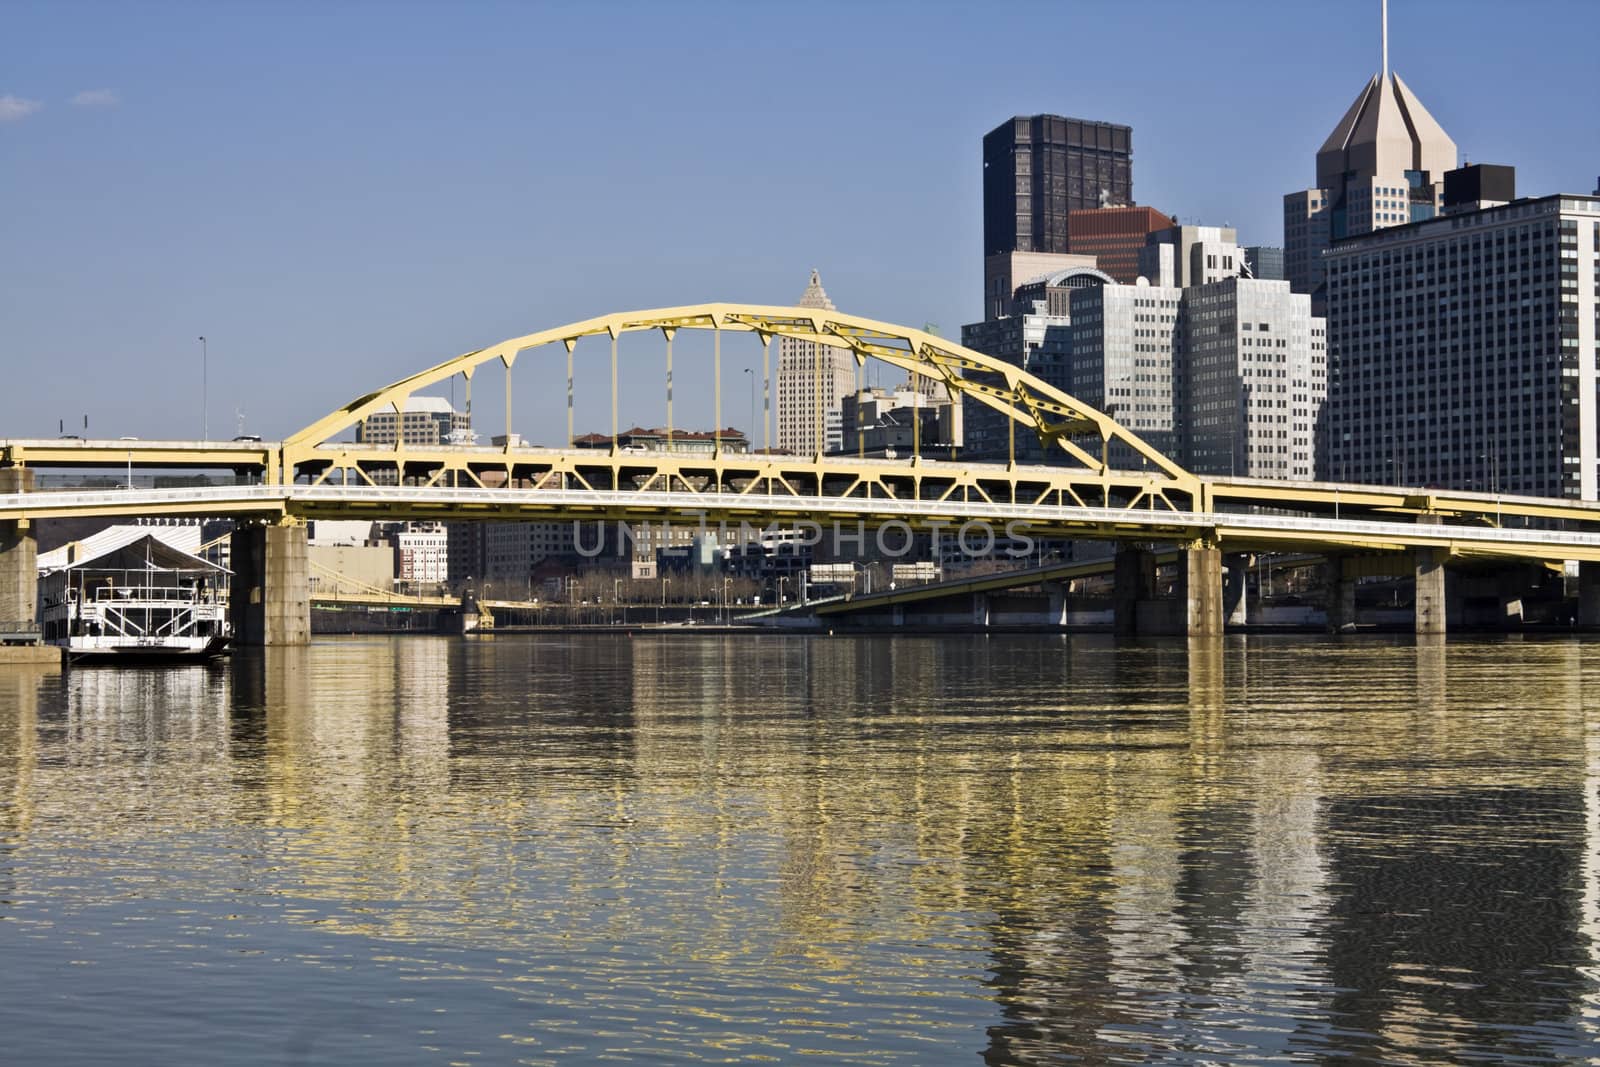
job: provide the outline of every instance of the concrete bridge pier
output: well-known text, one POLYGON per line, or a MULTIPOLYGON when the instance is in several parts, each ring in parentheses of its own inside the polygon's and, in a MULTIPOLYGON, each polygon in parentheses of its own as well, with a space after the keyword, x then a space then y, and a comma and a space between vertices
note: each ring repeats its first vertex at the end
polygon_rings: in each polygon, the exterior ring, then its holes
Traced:
POLYGON ((1119 548, 1114 565, 1114 630, 1118 635, 1215 636, 1224 632, 1222 552, 1214 546, 1193 543, 1180 550, 1178 560, 1179 574, 1173 596, 1164 600, 1155 598, 1155 555, 1148 550, 1129 547, 1119 548))
MULTIPOLYGON (((37 581, 37 545, 35 532, 31 523, 25 520, 0 521, 0 624, 15 623, 30 627, 36 623, 37 581)), ((0 495, 33 491, 34 471, 26 468, 9 467, 0 469, 0 495)))
POLYGON ((303 524, 291 523, 274 524, 252 523, 238 526, 231 536, 231 560, 234 571, 230 605, 236 643, 249 646, 303 645, 310 641, 310 608, 307 531, 303 524))
POLYGON ((1224 630, 1223 558, 1220 549, 1209 545, 1197 544, 1186 547, 1180 555, 1180 594, 1184 603, 1183 633, 1189 636, 1219 636, 1224 630))
POLYGON ((1420 548, 1413 551, 1415 578, 1414 607, 1414 630, 1417 635, 1444 634, 1448 628, 1448 598, 1444 550, 1435 548, 1420 548))

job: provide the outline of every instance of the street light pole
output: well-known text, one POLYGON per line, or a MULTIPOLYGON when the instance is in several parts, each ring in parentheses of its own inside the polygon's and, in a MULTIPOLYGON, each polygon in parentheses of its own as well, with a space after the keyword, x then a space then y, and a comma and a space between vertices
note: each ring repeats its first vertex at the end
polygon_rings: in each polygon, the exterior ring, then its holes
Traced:
POLYGON ((202 441, 209 440, 208 419, 208 361, 207 340, 205 336, 198 336, 202 347, 202 441))

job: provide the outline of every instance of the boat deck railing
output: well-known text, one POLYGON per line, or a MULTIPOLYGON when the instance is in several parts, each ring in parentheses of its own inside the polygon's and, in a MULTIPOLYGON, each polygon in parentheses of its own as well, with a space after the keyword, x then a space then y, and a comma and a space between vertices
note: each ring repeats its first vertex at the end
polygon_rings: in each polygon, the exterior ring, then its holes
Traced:
MULTIPOLYGON (((84 590, 86 602, 106 604, 118 604, 158 602, 162 603, 187 602, 195 604, 221 602, 221 598, 215 589, 210 587, 197 592, 192 586, 152 586, 138 585, 110 586, 101 585, 88 587, 84 590)), ((78 598, 78 589, 68 588, 68 602, 75 603, 78 598)))

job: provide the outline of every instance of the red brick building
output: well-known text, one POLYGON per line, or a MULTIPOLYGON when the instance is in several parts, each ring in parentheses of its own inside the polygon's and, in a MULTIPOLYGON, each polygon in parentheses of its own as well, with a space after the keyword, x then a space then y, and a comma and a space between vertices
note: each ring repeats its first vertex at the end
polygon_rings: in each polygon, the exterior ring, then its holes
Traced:
POLYGON ((1120 283, 1131 284, 1136 281, 1139 250, 1144 247, 1147 235, 1174 226, 1175 220, 1152 208, 1141 206, 1124 206, 1074 210, 1069 213, 1068 234, 1068 252, 1075 254, 1096 256, 1099 268, 1120 283))

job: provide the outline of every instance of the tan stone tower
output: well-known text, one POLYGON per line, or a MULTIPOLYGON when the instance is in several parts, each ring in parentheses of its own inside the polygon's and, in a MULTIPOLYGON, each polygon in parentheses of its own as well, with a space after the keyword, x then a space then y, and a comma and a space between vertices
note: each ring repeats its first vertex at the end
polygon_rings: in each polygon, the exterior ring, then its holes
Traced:
MULTIPOLYGON (((787 337, 780 337, 777 375, 777 448, 797 454, 808 455, 840 448, 842 443, 841 407, 843 398, 855 390, 855 357, 847 350, 787 337)), ((798 307, 836 310, 822 285, 818 271, 812 270, 808 284, 798 303, 798 307)))

